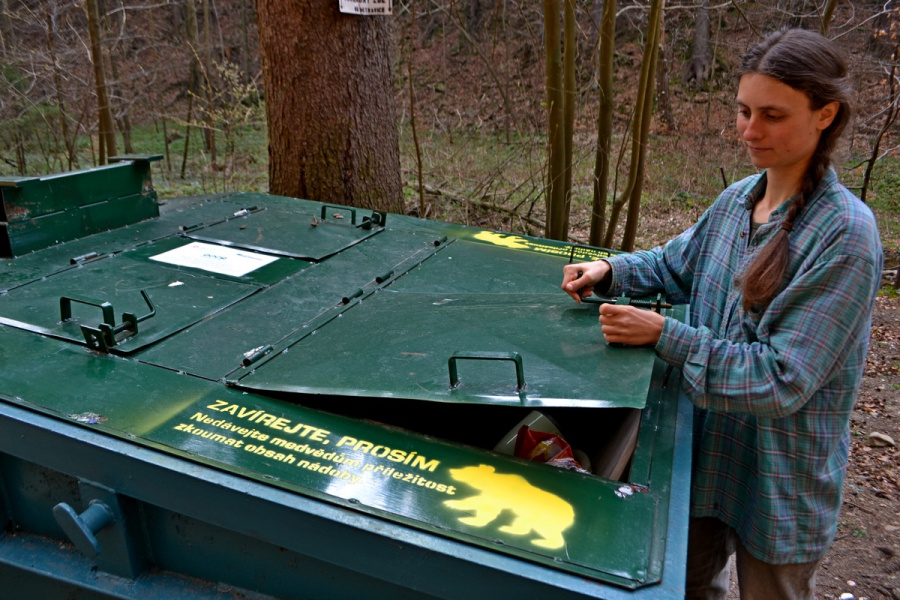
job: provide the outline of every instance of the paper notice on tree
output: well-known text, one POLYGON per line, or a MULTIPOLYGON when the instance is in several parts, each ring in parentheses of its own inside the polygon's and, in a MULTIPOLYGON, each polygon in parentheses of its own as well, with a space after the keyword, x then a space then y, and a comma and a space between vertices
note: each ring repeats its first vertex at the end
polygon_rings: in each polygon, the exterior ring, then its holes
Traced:
POLYGON ((391 15, 392 0, 339 0, 340 12, 344 13, 362 15, 391 15))

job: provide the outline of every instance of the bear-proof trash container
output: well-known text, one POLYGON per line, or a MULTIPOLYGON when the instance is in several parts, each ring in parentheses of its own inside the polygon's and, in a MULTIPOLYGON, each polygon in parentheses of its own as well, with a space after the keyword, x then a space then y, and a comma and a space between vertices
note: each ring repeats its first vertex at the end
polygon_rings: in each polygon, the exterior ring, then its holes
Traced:
MULTIPOLYGON (((4 180, 0 289, 0 579, 9 598, 486 598, 683 598, 690 463, 691 406, 679 391, 681 375, 656 359, 652 349, 608 346, 600 335, 596 303, 575 304, 559 288, 564 263, 608 256, 606 250, 256 192, 158 200, 150 185, 149 157, 126 157, 109 167, 55 176, 4 180)), ((686 311, 649 299, 642 305, 682 319, 686 311)))

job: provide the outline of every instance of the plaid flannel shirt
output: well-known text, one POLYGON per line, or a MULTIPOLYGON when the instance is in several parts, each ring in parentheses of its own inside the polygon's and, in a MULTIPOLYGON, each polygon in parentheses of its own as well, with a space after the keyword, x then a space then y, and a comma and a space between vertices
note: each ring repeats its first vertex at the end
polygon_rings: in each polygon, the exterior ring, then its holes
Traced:
POLYGON ((873 306, 884 259, 872 211, 838 182, 836 174, 830 169, 794 224, 790 239, 790 259, 782 291, 762 311, 745 311, 735 280, 756 252, 780 229, 788 203, 780 206, 749 240, 752 208, 765 189, 765 174, 752 176, 729 187, 694 226, 661 248, 613 257, 612 293, 640 295, 665 291, 670 301, 690 304, 691 326, 667 317, 656 352, 665 361, 683 370, 684 391, 695 405, 695 445, 691 505, 691 516, 715 516, 735 529, 749 552, 771 565, 810 562, 823 558, 835 536, 849 449, 849 421, 865 362, 873 306))

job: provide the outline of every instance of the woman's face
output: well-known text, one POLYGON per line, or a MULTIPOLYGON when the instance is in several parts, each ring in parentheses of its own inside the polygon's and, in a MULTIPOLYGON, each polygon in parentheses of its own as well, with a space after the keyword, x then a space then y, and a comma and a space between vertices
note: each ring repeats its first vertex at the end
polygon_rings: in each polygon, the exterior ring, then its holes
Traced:
POLYGON ((766 75, 752 73, 743 76, 740 81, 737 98, 737 129, 754 165, 758 168, 768 169, 773 174, 777 172, 792 173, 797 177, 802 177, 819 140, 822 131, 830 125, 837 113, 840 104, 835 102, 817 110, 812 110, 806 94, 766 75))

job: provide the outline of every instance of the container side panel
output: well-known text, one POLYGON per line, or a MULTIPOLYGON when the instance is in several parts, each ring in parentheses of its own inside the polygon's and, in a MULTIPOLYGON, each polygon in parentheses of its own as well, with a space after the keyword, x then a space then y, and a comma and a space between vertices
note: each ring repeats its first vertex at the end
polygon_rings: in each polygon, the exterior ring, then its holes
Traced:
POLYGON ((90 427, 274 485, 532 561, 572 571, 591 578, 611 579, 633 586, 648 582, 647 562, 657 500, 652 492, 622 493, 622 484, 534 463, 524 462, 377 425, 245 394, 186 376, 178 376, 125 358, 96 354, 20 331, 0 329, 17 350, 15 357, 0 351, 0 361, 29 376, 0 383, 1 397, 90 427), (57 381, 70 381, 80 378, 78 393, 59 395, 57 381))

